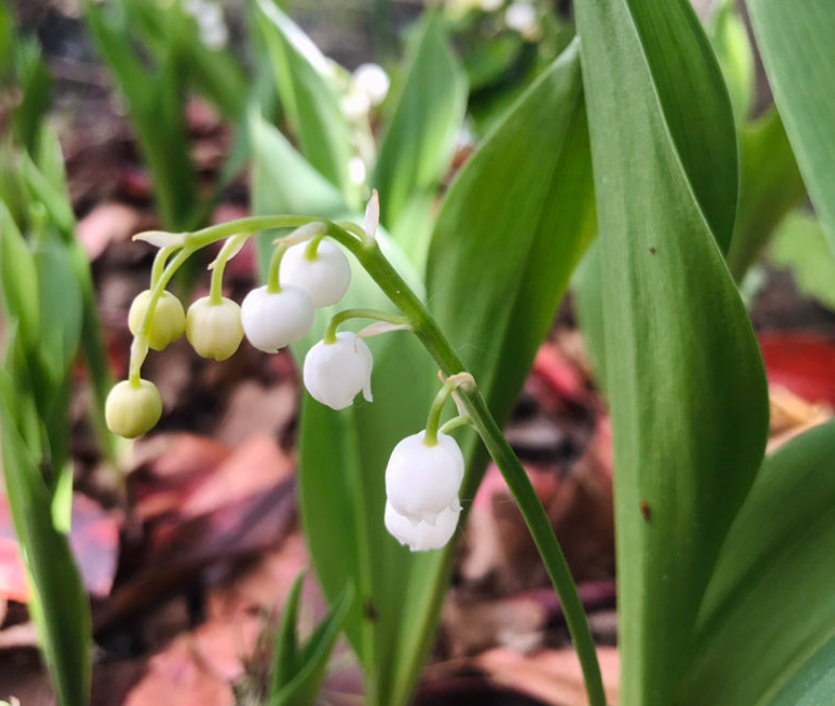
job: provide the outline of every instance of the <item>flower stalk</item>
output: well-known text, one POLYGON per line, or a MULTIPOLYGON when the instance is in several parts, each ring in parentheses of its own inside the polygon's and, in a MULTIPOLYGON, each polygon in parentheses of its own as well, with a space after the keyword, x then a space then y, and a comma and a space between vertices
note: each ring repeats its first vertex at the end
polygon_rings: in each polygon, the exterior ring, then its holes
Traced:
MULTIPOLYGON (((490 454, 503 476, 523 516, 551 580, 560 598, 564 615, 581 665, 591 706, 605 706, 606 699, 594 643, 576 586, 546 513, 523 467, 507 442, 476 385, 464 383, 455 390, 470 424, 477 430, 490 454)), ((350 251, 392 302, 402 313, 406 321, 447 378, 466 372, 465 366, 427 308, 380 251, 375 238, 354 223, 323 223, 324 233, 350 251)), ((146 331, 156 300, 172 274, 195 250, 234 234, 253 234, 259 231, 278 228, 296 228, 312 223, 322 223, 322 219, 314 216, 264 216, 247 218, 206 228, 187 236, 185 246, 169 265, 152 290, 152 302, 143 327, 146 331)), ((325 338, 335 335, 336 324, 332 320, 325 338)), ((139 370, 137 365, 135 374, 138 380, 139 370)))

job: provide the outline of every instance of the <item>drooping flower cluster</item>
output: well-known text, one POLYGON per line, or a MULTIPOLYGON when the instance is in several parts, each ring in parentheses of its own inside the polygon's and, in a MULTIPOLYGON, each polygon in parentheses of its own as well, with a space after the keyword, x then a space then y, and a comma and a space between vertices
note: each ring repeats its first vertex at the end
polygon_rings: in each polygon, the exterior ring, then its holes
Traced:
MULTIPOLYGON (((161 350, 185 333, 194 350, 203 357, 224 361, 234 354, 245 337, 255 348, 272 354, 307 335, 313 323, 315 309, 338 304, 350 286, 351 268, 341 248, 323 239, 325 228, 316 223, 300 227, 293 235, 281 241, 270 264, 268 283, 249 292, 240 305, 220 294, 224 264, 237 253, 248 235, 229 237, 213 264, 211 294, 194 302, 185 313, 178 299, 162 288, 164 259, 186 243, 165 246, 169 239, 161 238, 160 262, 152 279, 157 284, 137 297, 131 308, 128 325, 135 337, 132 353, 130 379, 115 385, 106 403, 106 420, 111 430, 130 439, 146 433, 157 423, 162 413, 162 400, 156 387, 138 374, 148 349, 161 350)), ((425 430, 401 440, 393 450, 385 474, 387 501, 382 521, 395 539, 415 552, 445 547, 455 533, 461 510, 459 491, 464 475, 464 459, 456 440, 438 426, 443 406, 462 378, 472 379, 464 374, 447 379, 431 408, 425 430)), ((367 309, 349 309, 332 316, 322 339, 309 349, 303 365, 303 382, 313 399, 338 411, 350 407, 360 392, 367 402, 372 402, 371 381, 374 357, 364 339, 389 330, 410 328, 405 317, 367 309), (378 321, 361 332, 337 332, 338 324, 352 318, 373 318, 378 321)), ((375 195, 367 207, 364 230, 365 246, 375 241, 380 209, 375 195)))

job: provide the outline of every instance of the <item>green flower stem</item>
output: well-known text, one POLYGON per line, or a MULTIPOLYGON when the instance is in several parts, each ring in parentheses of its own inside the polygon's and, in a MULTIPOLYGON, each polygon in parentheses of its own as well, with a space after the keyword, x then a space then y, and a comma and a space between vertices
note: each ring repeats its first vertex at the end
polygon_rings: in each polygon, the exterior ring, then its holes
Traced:
POLYGON ((164 271, 166 263, 172 254, 179 250, 180 246, 172 245, 160 248, 154 260, 151 277, 151 287, 153 287, 160 279, 164 271))
POLYGON ((275 247, 269 263, 267 287, 267 293, 274 294, 281 292, 280 278, 279 276, 281 260, 288 249, 286 245, 282 243, 275 247))
POLYGON ((347 309, 340 312, 331 317, 324 331, 323 340, 324 344, 332 344, 336 342, 336 335, 338 326, 342 323, 350 319, 363 318, 392 324, 398 326, 409 325, 409 320, 405 317, 398 314, 393 314, 373 309, 356 308, 354 309, 347 309))
POLYGON ((221 304, 223 297, 222 287, 223 283, 223 276, 227 262, 239 251, 243 244, 252 234, 250 233, 237 233, 226 241, 211 266, 212 271, 210 287, 210 304, 215 305, 221 304))
POLYGON ((453 431, 461 427, 472 426, 473 422, 469 415, 460 415, 448 421, 440 427, 439 432, 445 434, 449 434, 453 431))
MULTIPOLYGON (((606 706, 606 699, 594 643, 576 586, 546 513, 523 467, 507 442, 476 385, 463 383, 457 389, 457 394, 495 463, 500 470, 527 524, 549 576, 560 598, 567 625, 576 649, 585 680, 590 706, 606 706)), ((326 223, 326 234, 349 250, 392 302, 405 316, 414 331, 447 378, 467 370, 432 315, 381 252, 376 242, 362 237, 362 230, 353 225, 344 228, 334 223, 326 223)), ((317 217, 268 216, 249 218, 204 229, 186 238, 188 247, 202 247, 231 234, 279 228, 295 227, 322 220, 317 217)))
POLYGON ((305 259, 312 262, 317 259, 318 248, 324 236, 319 236, 310 240, 305 249, 304 254, 305 259))
POLYGON ((456 382, 451 380, 447 380, 436 395, 430 407, 423 442, 425 446, 430 447, 436 446, 438 442, 437 436, 440 423, 440 417, 448 399, 456 386, 456 382))

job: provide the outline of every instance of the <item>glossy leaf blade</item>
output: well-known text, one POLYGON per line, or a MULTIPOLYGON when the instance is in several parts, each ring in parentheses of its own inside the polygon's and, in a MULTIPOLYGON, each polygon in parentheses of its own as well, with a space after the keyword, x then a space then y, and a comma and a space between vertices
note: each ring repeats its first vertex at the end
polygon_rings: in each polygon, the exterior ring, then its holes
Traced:
POLYGON ((699 704, 750 704, 754 706, 807 706, 830 703, 835 672, 835 597, 832 590, 832 577, 835 573, 835 476, 832 472, 832 460, 835 456, 835 425, 831 422, 808 431, 784 446, 765 462, 748 497, 732 527, 711 580, 700 619, 698 648, 677 703, 692 706, 699 704))
POLYGON ((646 0, 577 0, 577 9, 594 168, 600 239, 607 383, 614 429, 622 701, 623 706, 669 706, 690 653, 698 607, 725 534, 748 491, 764 451, 768 412, 763 366, 747 315, 718 248, 728 243, 737 190, 727 182, 721 193, 704 181, 725 180, 735 173, 736 149, 715 150, 719 138, 733 133, 733 115, 719 71, 688 3, 679 0, 657 3, 646 0), (661 84, 674 78, 660 63, 677 51, 675 86, 661 84), (688 161, 682 158, 681 140, 688 139, 688 161))
POLYGON ((258 22, 271 56, 280 99, 305 157, 323 176, 347 195, 354 192, 348 171, 351 139, 335 86, 328 76, 328 61, 303 32, 272 0, 257 0, 258 22))
POLYGON ((752 22, 775 99, 783 119, 811 198, 815 205, 831 247, 835 252, 835 113, 835 93, 832 89, 835 78, 835 4, 826 0, 795 0, 791 3, 780 0, 754 0, 748 4, 752 22))
POLYGON ((467 86, 462 67, 449 46, 442 15, 432 11, 425 19, 390 121, 385 131, 378 158, 373 183, 379 192, 381 201, 381 223, 391 229, 411 198, 431 188, 436 188, 449 166, 456 134, 463 120, 467 96, 467 86))

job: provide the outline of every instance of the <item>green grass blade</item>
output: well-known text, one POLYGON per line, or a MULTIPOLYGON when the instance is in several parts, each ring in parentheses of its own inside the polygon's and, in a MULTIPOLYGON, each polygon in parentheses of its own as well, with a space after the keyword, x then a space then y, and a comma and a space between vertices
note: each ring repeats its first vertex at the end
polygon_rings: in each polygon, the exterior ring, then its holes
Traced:
POLYGON ((768 414, 765 378, 754 334, 721 254, 730 237, 736 201, 736 157, 731 106, 715 60, 688 1, 578 0, 576 6, 592 146, 600 238, 608 396, 612 413, 615 452, 622 701, 623 706, 669 706, 690 654, 697 612, 721 543, 753 480, 764 451, 768 414))
POLYGON ((298 616, 298 609, 306 572, 302 571, 295 580, 285 602, 273 649, 270 693, 271 697, 277 695, 283 687, 291 681, 299 666, 299 648, 296 628, 298 616))

